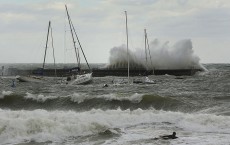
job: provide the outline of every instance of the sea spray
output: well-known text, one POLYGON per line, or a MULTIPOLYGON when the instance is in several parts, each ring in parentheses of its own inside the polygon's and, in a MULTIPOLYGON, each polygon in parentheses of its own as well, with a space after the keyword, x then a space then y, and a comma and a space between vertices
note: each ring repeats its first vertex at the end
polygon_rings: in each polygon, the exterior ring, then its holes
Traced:
MULTIPOLYGON (((150 61, 150 56, 147 56, 147 63, 146 60, 145 49, 136 49, 136 51, 129 50, 130 60, 130 67, 132 68, 136 67, 134 68, 159 69, 189 69, 194 68, 203 69, 203 66, 199 63, 200 59, 197 55, 195 55, 193 50, 192 41, 189 39, 180 40, 170 47, 169 42, 162 43, 157 39, 156 39, 150 43, 150 51, 151 59, 150 61)), ((114 47, 110 50, 110 54, 109 63, 107 67, 112 68, 110 67, 117 68, 127 68, 127 50, 125 45, 120 45, 122 46, 114 47)))
MULTIPOLYGON (((127 50, 125 45, 120 45, 122 46, 115 47, 110 50, 110 66, 111 68, 114 64, 115 66, 113 67, 126 68, 127 68, 128 57, 127 56, 127 50)), ((136 57, 135 52, 129 51, 129 59, 130 67, 142 67, 142 65, 139 59, 136 57)))

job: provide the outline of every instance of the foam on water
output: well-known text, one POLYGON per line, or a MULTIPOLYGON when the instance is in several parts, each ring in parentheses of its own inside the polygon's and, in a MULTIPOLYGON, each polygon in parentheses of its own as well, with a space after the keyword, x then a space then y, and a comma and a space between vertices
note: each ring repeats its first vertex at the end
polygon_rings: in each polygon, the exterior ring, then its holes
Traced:
POLYGON ((131 95, 121 94, 114 94, 114 93, 99 95, 94 96, 84 93, 74 93, 70 95, 64 96, 49 96, 51 95, 46 96, 42 94, 32 94, 27 92, 25 96, 23 97, 26 99, 31 99, 40 102, 45 102, 46 100, 50 100, 60 98, 65 98, 69 97, 71 100, 71 101, 75 102, 80 103, 84 102, 84 100, 95 99, 93 98, 102 99, 109 100, 109 101, 113 100, 117 100, 121 101, 126 100, 133 102, 140 102, 142 100, 143 94, 141 94, 135 93, 130 96, 131 95))
POLYGON ((57 99, 59 97, 57 96, 52 96, 50 95, 46 96, 42 94, 37 94, 39 95, 32 94, 27 92, 25 96, 23 97, 26 99, 30 99, 35 100, 39 102, 45 102, 47 100, 57 99))
POLYGON ((2 91, 2 94, 0 94, 0 99, 5 97, 5 96, 9 95, 13 93, 12 91, 2 91))
POLYGON ((183 77, 183 79, 177 79, 173 76, 153 76, 157 81, 157 85, 147 86, 143 85, 113 86, 110 83, 113 77, 95 78, 93 85, 64 87, 60 85, 53 86, 51 81, 44 85, 40 85, 27 83, 18 83, 15 88, 10 87, 12 79, 2 79, 0 97, 0 144, 15 144, 19 143, 38 144, 83 144, 87 145, 94 144, 102 144, 119 145, 162 144, 185 145, 189 144, 196 145, 224 145, 229 144, 230 126, 229 97, 229 83, 230 69, 229 65, 204 65, 208 68, 217 68, 204 73, 189 77, 183 77), (153 138, 166 134, 171 134, 175 130, 179 138, 175 140, 154 140, 153 138), (108 83, 110 87, 102 88, 103 83, 108 83))
MULTIPOLYGON (((224 137, 230 134, 230 116, 220 116, 209 114, 190 114, 178 112, 164 111, 158 111, 153 109, 149 110, 145 110, 139 109, 131 111, 132 110, 119 110, 121 109, 103 111, 99 109, 82 112, 64 111, 49 111, 41 110, 27 111, 23 110, 17 111, 4 110, 0 109, 0 140, 2 144, 25 142, 31 141, 40 142, 50 141, 55 142, 62 142, 71 137, 80 137, 97 134, 106 130, 117 128, 119 128, 124 131, 118 133, 124 136, 119 138, 120 142, 124 142, 123 137, 131 138, 127 140, 133 140, 133 132, 141 131, 137 128, 145 127, 145 137, 140 134, 140 138, 150 138, 150 136, 157 136, 161 133, 165 133, 167 130, 172 128, 181 132, 187 132, 192 133, 188 139, 194 140, 196 137, 201 139, 200 135, 206 134, 206 133, 219 135, 222 141, 229 141, 229 139, 224 137)), ((182 138, 187 142, 185 133, 182 138)), ((213 141, 212 138, 207 140, 213 141)), ((210 138, 207 135, 206 138, 210 138)))

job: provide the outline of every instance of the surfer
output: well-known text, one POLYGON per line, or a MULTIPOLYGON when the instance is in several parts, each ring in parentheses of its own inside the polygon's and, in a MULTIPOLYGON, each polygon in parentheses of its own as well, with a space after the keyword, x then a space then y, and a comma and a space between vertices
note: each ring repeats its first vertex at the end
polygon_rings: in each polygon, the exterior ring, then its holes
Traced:
POLYGON ((161 138, 154 138, 154 140, 162 139, 166 140, 171 139, 175 139, 179 137, 176 137, 176 132, 172 132, 174 133, 171 135, 164 135, 159 137, 161 138))
POLYGON ((103 87, 104 89, 104 87, 108 87, 108 84, 104 84, 103 87))
POLYGON ((169 135, 159 136, 163 139, 175 139, 179 137, 176 137, 176 132, 172 132, 174 133, 171 135, 169 135))

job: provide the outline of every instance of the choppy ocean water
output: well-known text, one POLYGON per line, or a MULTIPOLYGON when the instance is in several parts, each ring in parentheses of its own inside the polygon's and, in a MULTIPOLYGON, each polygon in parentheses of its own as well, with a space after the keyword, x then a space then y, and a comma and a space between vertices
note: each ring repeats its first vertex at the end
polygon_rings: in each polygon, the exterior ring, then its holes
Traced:
POLYGON ((68 86, 60 84, 56 78, 48 78, 47 83, 26 83, 16 82, 15 87, 11 87, 14 76, 0 77, 0 144, 6 145, 10 144, 25 145, 35 144, 40 145, 78 144, 85 145, 131 145, 160 144, 185 145, 189 144, 194 145, 223 145, 230 144, 230 64, 204 64, 208 71, 198 73, 193 76, 186 76, 178 77, 166 75, 162 76, 150 76, 148 77, 156 81, 156 84, 143 85, 139 84, 121 85, 113 85, 112 80, 117 77, 96 77, 91 85, 68 86), (174 130, 179 138, 172 140, 153 139, 165 134, 171 134, 174 130), (108 87, 103 88, 104 83, 108 84, 108 87))

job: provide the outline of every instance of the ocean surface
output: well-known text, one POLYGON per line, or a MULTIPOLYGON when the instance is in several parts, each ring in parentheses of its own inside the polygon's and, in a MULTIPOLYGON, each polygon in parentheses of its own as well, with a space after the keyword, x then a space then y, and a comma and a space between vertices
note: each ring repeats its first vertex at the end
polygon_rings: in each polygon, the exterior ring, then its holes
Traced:
POLYGON ((167 75, 159 76, 150 76, 148 77, 156 81, 156 84, 131 84, 115 85, 112 83, 113 79, 122 78, 110 76, 93 78, 93 83, 88 85, 68 86, 60 83, 60 78, 50 78, 44 83, 24 83, 15 81, 15 87, 11 86, 15 76, 4 76, 0 78, 0 145, 61 145, 129 145, 160 145, 164 144, 169 145, 230 145, 230 64, 203 64, 207 71, 198 73, 193 76, 183 76, 179 77, 167 75), (171 134, 176 131, 178 138, 171 140, 155 139, 162 135, 171 134), (104 84, 108 84, 108 87, 103 87, 104 84))

